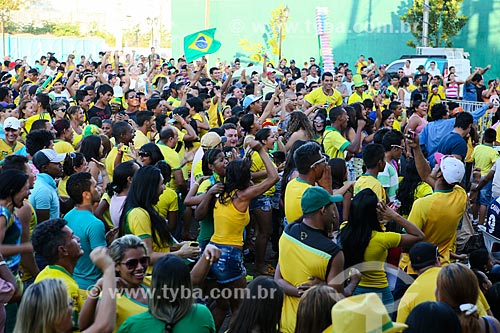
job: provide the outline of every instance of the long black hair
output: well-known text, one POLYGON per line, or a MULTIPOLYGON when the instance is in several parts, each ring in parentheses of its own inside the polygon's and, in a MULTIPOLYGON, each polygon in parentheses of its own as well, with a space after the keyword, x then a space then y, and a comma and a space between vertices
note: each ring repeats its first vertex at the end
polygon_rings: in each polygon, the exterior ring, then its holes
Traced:
POLYGON ((365 251, 371 239, 372 231, 382 231, 379 221, 378 222, 376 207, 377 209, 378 199, 376 195, 371 189, 368 188, 361 191, 353 198, 349 215, 348 224, 341 230, 340 237, 342 247, 344 251, 345 261, 344 267, 347 268, 363 262, 365 251))
POLYGON ((235 191, 240 190, 244 190, 250 186, 251 178, 251 174, 250 170, 251 164, 251 160, 245 159, 240 160, 236 160, 229 162, 226 168, 226 172, 224 185, 224 189, 219 198, 220 203, 226 205, 231 199, 235 191))
POLYGON ((28 179, 28 175, 20 170, 14 169, 10 169, 0 173, 0 199, 11 199, 13 202, 13 197, 22 190, 26 183, 28 179))
POLYGON ((87 162, 91 162, 93 158, 98 161, 102 158, 101 157, 100 148, 102 144, 101 137, 98 135, 91 135, 82 139, 80 148, 80 152, 84 155, 87 162))
POLYGON ((166 222, 158 213, 154 207, 158 200, 160 193, 158 193, 158 187, 162 178, 161 172, 158 168, 151 166, 145 166, 138 170, 135 174, 126 199, 120 219, 120 236, 126 235, 126 225, 127 213, 134 208, 142 208, 148 213, 151 222, 152 238, 153 242, 160 247, 164 247, 172 242, 172 238, 166 222))
POLYGON ((114 169, 113 174, 113 181, 109 183, 106 188, 106 191, 111 198, 115 193, 119 193, 123 191, 128 185, 128 177, 132 178, 137 171, 135 168, 137 165, 140 169, 140 166, 135 160, 131 161, 124 162, 120 164, 114 169))
POLYGON ((419 175, 417 169, 414 159, 408 159, 406 166, 406 175, 400 183, 396 196, 397 199, 401 202, 400 213, 404 215, 409 215, 410 212, 415 199, 415 191, 419 184, 423 182, 419 175))
POLYGON ((287 153, 283 175, 281 178, 281 191, 280 195, 282 200, 284 200, 284 198, 286 187, 289 181, 289 177, 296 169, 296 167, 293 156, 295 151, 300 147, 307 143, 307 141, 303 140, 298 140, 293 143, 291 148, 287 153))
POLYGON ((203 175, 205 176, 209 176, 213 175, 213 171, 209 168, 209 165, 213 165, 217 159, 217 156, 223 151, 220 149, 216 148, 208 151, 203 155, 202 162, 202 167, 203 175))
POLYGON ((281 312, 284 296, 283 290, 272 278, 260 276, 247 285, 248 297, 244 298, 240 307, 228 329, 228 333, 251 333, 257 331, 261 333, 275 333, 279 331, 279 324, 281 317, 281 312), (262 289, 269 292, 265 294, 269 297, 260 297, 262 289))

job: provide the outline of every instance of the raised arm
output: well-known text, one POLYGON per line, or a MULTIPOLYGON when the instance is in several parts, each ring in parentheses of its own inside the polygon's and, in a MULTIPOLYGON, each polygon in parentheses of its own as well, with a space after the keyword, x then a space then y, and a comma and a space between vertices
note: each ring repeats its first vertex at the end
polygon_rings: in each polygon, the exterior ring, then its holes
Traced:
POLYGON ((407 138, 407 143, 409 147, 413 148, 414 156, 417 170, 420 177, 423 181, 429 184, 433 188, 435 188, 435 179, 431 175, 431 168, 424 156, 419 143, 419 136, 415 135, 413 139, 407 138))

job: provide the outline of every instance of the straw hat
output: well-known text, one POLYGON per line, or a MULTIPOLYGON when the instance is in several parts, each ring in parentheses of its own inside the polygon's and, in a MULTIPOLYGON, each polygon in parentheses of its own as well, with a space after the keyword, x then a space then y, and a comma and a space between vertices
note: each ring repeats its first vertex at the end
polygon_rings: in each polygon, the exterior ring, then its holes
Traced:
POLYGON ((331 310, 333 333, 360 333, 364 332, 377 333, 382 333, 401 332, 409 326, 404 324, 393 322, 392 321, 384 305, 378 296, 374 293, 369 293, 350 297, 343 299, 336 303, 331 310))

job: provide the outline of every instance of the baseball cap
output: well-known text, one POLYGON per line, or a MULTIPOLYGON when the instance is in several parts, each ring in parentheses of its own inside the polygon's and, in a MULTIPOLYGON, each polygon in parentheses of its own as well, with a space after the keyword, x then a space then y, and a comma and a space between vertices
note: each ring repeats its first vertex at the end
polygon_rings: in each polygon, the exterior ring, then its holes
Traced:
POLYGON ((274 73, 276 73, 276 70, 270 70, 272 71, 268 71, 267 74, 268 76, 274 73))
POLYGON ((20 122, 17 118, 13 117, 8 117, 4 122, 4 129, 10 128, 11 129, 17 130, 21 128, 21 126, 20 122))
POLYGON ((55 151, 52 149, 43 149, 35 153, 32 160, 37 169, 40 170, 42 166, 43 166, 49 163, 60 163, 64 160, 66 155, 64 154, 59 154, 55 151))
POLYGON ((295 64, 295 60, 291 59, 293 60, 290 60, 290 64, 295 64))
POLYGON ((301 207, 304 214, 312 213, 332 203, 343 202, 343 196, 339 194, 334 195, 330 195, 330 193, 323 188, 319 186, 311 186, 306 190, 302 196, 301 203, 301 207))
POLYGON ((379 69, 386 68, 386 65, 382 64, 380 66, 379 64, 379 69))
POLYGON ((410 259, 411 265, 414 269, 420 269, 434 264, 439 255, 437 246, 432 244, 428 242, 419 242, 412 246, 409 252, 410 259))
POLYGON ((426 68, 422 65, 419 65, 417 68, 417 70, 423 69, 426 68))
POLYGON ((221 143, 222 141, 221 137, 218 134, 214 132, 208 132, 201 138, 200 143, 201 147, 207 149, 211 149, 215 147, 221 143))
POLYGON ((459 113, 464 112, 464 109, 461 107, 458 107, 454 108, 454 109, 450 111, 450 114, 453 116, 457 115, 459 113))
POLYGON ((245 97, 243 101, 243 107, 246 108, 253 103, 263 98, 263 96, 258 97, 252 94, 245 97))
POLYGON ((439 166, 444 178, 448 184, 460 183, 463 179, 465 175, 465 167, 463 162, 456 158, 450 155, 443 155, 442 153, 436 152, 434 156, 436 162, 439 166))

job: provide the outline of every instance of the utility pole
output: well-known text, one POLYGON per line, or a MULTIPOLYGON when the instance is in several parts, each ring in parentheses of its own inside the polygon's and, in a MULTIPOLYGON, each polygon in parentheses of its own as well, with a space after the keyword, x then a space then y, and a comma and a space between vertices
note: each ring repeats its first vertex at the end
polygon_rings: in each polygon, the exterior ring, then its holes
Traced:
POLYGON ((422 47, 427 47, 428 45, 428 37, 429 17, 429 12, 430 8, 429 4, 429 0, 425 0, 424 4, 423 13, 423 22, 422 41, 422 47))

